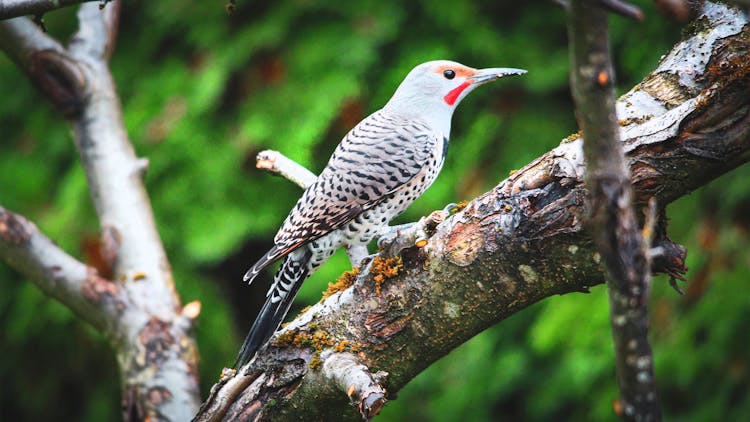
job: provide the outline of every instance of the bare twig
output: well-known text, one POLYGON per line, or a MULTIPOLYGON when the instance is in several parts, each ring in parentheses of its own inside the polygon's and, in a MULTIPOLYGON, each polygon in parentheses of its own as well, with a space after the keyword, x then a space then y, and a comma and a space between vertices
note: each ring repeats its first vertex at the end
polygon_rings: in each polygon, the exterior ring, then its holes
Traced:
POLYGON ((601 6, 610 11, 621 15, 630 18, 639 22, 643 21, 644 15, 640 8, 625 1, 619 0, 599 0, 601 6))
POLYGON ((313 183, 318 177, 306 168, 291 160, 279 152, 272 150, 266 150, 261 152, 257 155, 256 162, 257 168, 264 169, 281 176, 293 182, 304 189, 313 183))
POLYGON ((94 0, 2 0, 0 3, 0 20, 8 19, 22 16, 35 15, 40 15, 50 11, 65 7, 82 3, 88 1, 96 1, 94 0))
MULTIPOLYGON (((620 130, 615 106, 614 75, 610 55, 607 11, 597 6, 598 0, 571 0, 568 30, 572 65, 571 82, 579 124, 585 137, 584 150, 586 161, 586 185, 590 195, 593 236, 606 268, 618 382, 621 394, 620 403, 625 418, 629 420, 652 421, 661 419, 653 373, 653 358, 648 339, 648 300, 650 285, 650 259, 647 245, 641 235, 633 208, 633 195, 630 184, 631 176, 627 167, 619 135, 620 130)), ((624 2, 608 1, 606 7, 623 13, 626 8, 624 2)))

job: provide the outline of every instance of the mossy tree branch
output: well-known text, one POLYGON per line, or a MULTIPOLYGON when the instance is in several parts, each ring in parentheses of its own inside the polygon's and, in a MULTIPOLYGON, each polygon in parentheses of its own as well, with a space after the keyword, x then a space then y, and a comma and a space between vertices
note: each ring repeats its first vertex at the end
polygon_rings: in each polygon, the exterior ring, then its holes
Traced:
MULTIPOLYGON (((605 281, 600 256, 584 223, 592 211, 585 198, 583 139, 575 135, 521 169, 491 191, 470 202, 467 207, 438 226, 425 248, 405 250, 401 261, 381 262, 370 271, 347 280, 354 285, 332 294, 296 318, 272 339, 272 345, 236 374, 227 374, 214 388, 195 420, 239 420, 360 419, 359 413, 331 379, 321 376, 318 368, 338 352, 351 352, 372 371, 389 373, 380 383, 391 396, 432 363, 481 331, 536 302, 552 295, 583 291, 605 281)), ((750 35, 744 15, 723 5, 706 3, 692 33, 664 58, 657 69, 617 102, 622 146, 631 172, 635 203, 642 204, 654 196, 663 206, 750 160, 750 98, 746 95, 750 84, 750 35)), ((685 250, 669 241, 664 230, 657 230, 654 241, 666 254, 654 262, 653 270, 679 275, 684 269, 685 250)))

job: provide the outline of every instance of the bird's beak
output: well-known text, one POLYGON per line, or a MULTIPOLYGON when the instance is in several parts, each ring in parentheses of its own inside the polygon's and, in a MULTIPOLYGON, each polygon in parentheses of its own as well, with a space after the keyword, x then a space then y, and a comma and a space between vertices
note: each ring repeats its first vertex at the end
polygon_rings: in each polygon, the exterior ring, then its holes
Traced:
POLYGON ((482 84, 487 83, 506 76, 518 75, 522 75, 528 72, 522 69, 510 68, 488 68, 486 69, 479 69, 472 75, 468 79, 477 84, 482 84))

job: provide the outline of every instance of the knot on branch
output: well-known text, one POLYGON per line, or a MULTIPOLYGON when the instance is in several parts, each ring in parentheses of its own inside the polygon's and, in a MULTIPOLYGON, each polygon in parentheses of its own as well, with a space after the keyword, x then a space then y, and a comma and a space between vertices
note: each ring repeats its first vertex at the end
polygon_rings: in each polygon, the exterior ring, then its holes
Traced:
POLYGON ((31 77, 39 82, 39 88, 50 100, 58 111, 67 119, 74 119, 82 114, 85 101, 84 97, 85 77, 77 62, 72 60, 62 53, 55 50, 42 50, 30 53, 29 58, 30 63, 29 70, 31 77))
POLYGON ((94 304, 100 304, 104 303, 109 305, 113 305, 116 315, 119 316, 125 310, 126 306, 121 297, 122 289, 120 285, 104 278, 99 275, 95 269, 89 268, 86 279, 82 285, 82 294, 85 299, 94 304))
POLYGON ((4 208, 0 206, 0 239, 13 245, 20 245, 27 241, 30 237, 29 232, 25 229, 23 220, 15 214, 8 211, 4 208))
POLYGON ((172 323, 152 316, 140 331, 139 340, 143 349, 143 356, 138 358, 143 360, 142 364, 152 366, 155 368, 159 367, 167 358, 167 353, 176 342, 175 338, 171 331, 172 323))

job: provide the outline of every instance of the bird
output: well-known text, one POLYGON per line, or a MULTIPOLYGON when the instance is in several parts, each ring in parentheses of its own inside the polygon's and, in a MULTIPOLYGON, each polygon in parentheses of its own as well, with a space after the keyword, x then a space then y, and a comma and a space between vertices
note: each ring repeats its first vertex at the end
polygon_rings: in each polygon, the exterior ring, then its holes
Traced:
POLYGON ((234 364, 235 369, 243 366, 263 347, 284 320, 302 283, 342 245, 364 256, 368 242, 388 232, 390 221, 401 213, 433 183, 441 169, 448 149, 452 115, 460 102, 477 87, 506 76, 526 74, 526 70, 513 68, 496 68, 476 69, 449 60, 436 60, 417 65, 407 75, 383 108, 366 117, 344 136, 315 182, 307 187, 284 221, 274 238, 274 246, 244 274, 244 281, 251 283, 263 269, 278 260, 282 260, 261 310, 250 329, 234 364))

